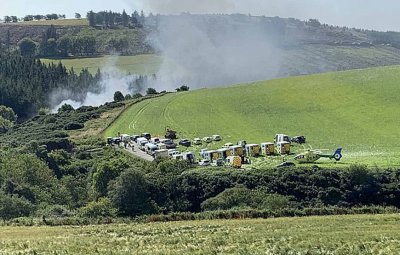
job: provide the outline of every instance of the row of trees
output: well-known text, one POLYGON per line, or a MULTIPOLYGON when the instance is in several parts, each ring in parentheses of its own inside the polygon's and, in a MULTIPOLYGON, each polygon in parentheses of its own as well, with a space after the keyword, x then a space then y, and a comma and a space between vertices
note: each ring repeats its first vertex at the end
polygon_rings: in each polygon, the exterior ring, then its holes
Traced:
POLYGON ((59 38, 55 26, 50 26, 47 31, 43 33, 41 42, 36 44, 32 39, 28 38, 23 38, 18 44, 19 52, 24 56, 54 57, 66 57, 71 54, 75 56, 90 56, 96 54, 97 51, 96 46, 96 37, 89 35, 81 35, 73 36, 65 35, 59 38))
POLYGON ((35 15, 27 15, 22 18, 18 18, 17 16, 4 16, 4 23, 16 23, 20 21, 33 21, 48 20, 52 20, 65 19, 67 15, 63 14, 56 14, 52 13, 54 14, 49 14, 43 15, 39 14, 35 15))
MULTIPOLYGON (((30 38, 23 38, 17 45, 21 53, 25 56, 50 57, 86 56, 91 56, 105 52, 110 53, 119 53, 125 55, 151 52, 151 47, 144 43, 145 35, 140 31, 129 30, 131 33, 120 33, 116 30, 100 30, 90 31, 85 30, 79 33, 63 33, 54 26, 49 26, 43 33, 40 42, 34 41, 30 38)), ((8 40, 4 46, 10 50, 10 37, 7 35, 8 40)))
POLYGON ((145 22, 145 15, 143 11, 141 11, 140 15, 138 11, 133 11, 132 15, 128 15, 125 10, 121 13, 109 11, 105 11, 97 12, 89 11, 87 14, 87 18, 90 26, 95 27, 101 27, 106 29, 110 28, 121 27, 142 27, 145 22))

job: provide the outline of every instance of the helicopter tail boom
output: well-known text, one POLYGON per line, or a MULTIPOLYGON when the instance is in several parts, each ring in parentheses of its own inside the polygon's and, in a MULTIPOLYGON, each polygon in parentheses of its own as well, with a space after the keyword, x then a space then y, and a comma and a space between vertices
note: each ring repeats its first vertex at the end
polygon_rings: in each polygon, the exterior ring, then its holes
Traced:
POLYGON ((331 155, 320 155, 320 157, 328 158, 331 159, 335 159, 336 161, 340 161, 342 157, 341 150, 342 152, 342 148, 337 148, 335 152, 331 155))

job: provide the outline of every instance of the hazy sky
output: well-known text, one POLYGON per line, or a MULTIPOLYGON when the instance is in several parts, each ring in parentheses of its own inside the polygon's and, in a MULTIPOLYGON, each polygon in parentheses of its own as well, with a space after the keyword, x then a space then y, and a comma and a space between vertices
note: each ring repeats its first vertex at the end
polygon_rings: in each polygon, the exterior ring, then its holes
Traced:
POLYGON ((179 13, 184 11, 188 11, 192 13, 241 13, 257 15, 291 17, 302 19, 316 18, 325 23, 353 27, 366 28, 380 30, 393 30, 400 31, 400 19, 398 13, 400 9, 400 0, 364 0, 110 0, 57 0, 0 0, 0 17, 7 15, 23 16, 27 14, 41 14, 52 13, 65 14, 69 17, 73 17, 75 12, 79 12, 84 16, 87 11, 92 9, 95 11, 106 10, 120 11, 125 8, 127 12, 131 12, 136 9, 156 13, 179 13))

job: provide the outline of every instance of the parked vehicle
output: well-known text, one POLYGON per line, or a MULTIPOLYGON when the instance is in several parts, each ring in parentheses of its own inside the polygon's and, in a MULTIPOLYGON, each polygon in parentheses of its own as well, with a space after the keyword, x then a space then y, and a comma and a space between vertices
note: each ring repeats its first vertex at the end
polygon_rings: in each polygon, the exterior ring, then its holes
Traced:
POLYGON ((214 141, 221 141, 222 139, 220 135, 213 135, 212 138, 214 141))
POLYGON ((223 146, 223 148, 229 148, 235 145, 232 144, 234 143, 225 143, 223 146))
POLYGON ((186 139, 183 139, 179 141, 179 145, 185 146, 186 147, 190 147, 191 145, 191 144, 190 140, 186 139))
POLYGON ((142 135, 140 135, 148 140, 152 139, 151 138, 151 135, 148 133, 142 133, 142 135))
POLYGON ((164 149, 162 150, 156 150, 154 153, 154 158, 157 159, 167 158, 169 157, 168 150, 164 149))
POLYGON ((193 144, 198 145, 202 145, 202 140, 199 138, 194 138, 193 143, 193 144))
POLYGON ((295 143, 302 144, 306 143, 306 137, 304 136, 294 136, 296 137, 292 137, 291 140, 290 138, 291 142, 295 143))
POLYGON ((175 149, 170 149, 168 150, 168 154, 171 158, 172 157, 175 155, 179 154, 181 153, 177 150, 175 149))
POLYGON ((169 128, 166 128, 165 138, 171 139, 172 140, 177 139, 177 135, 176 134, 177 132, 169 128))
POLYGON ((241 168, 242 164, 242 162, 241 157, 237 156, 231 156, 226 159, 227 165, 228 165, 234 168, 241 168))
POLYGON ((150 155, 154 155, 155 151, 158 150, 157 146, 152 143, 147 143, 145 146, 145 152, 150 155))
POLYGON ((136 142, 139 149, 143 151, 145 150, 145 147, 144 147, 146 143, 147 145, 148 141, 146 138, 142 137, 141 137, 139 138, 138 138, 136 142))
POLYGON ((244 148, 242 146, 238 145, 234 146, 233 145, 230 149, 231 151, 231 155, 233 156, 237 156, 241 157, 244 156, 245 152, 244 154, 244 148))
POLYGON ((256 157, 260 155, 260 145, 256 144, 248 144, 245 146, 246 154, 249 157, 256 157))
POLYGON ((232 156, 232 153, 230 149, 226 148, 224 148, 217 150, 217 151, 219 155, 219 158, 221 158, 225 160, 227 157, 232 156))
POLYGON ((167 148, 166 144, 162 143, 157 143, 156 145, 159 151, 160 150, 166 150, 167 148))
POLYGON ((241 148, 245 148, 245 147, 247 144, 248 143, 244 140, 240 140, 242 141, 238 141, 237 145, 243 147, 241 148))
POLYGON ((274 143, 267 142, 265 143, 261 143, 261 154, 267 156, 274 155, 275 153, 275 147, 274 143))
POLYGON ((275 143, 277 146, 279 142, 286 142, 291 143, 291 140, 289 136, 284 134, 276 134, 275 137, 275 143))
POLYGON ((138 138, 142 137, 139 135, 132 135, 131 137, 131 141, 132 141, 136 142, 138 138))
POLYGON ((212 137, 205 137, 201 140, 203 140, 203 142, 207 143, 211 143, 213 141, 212 137))
POLYGON ((201 166, 209 166, 210 165, 210 161, 206 159, 204 159, 200 161, 199 164, 201 166))
POLYGON ((158 137, 154 137, 150 139, 150 143, 151 142, 155 144, 160 143, 160 139, 158 137))

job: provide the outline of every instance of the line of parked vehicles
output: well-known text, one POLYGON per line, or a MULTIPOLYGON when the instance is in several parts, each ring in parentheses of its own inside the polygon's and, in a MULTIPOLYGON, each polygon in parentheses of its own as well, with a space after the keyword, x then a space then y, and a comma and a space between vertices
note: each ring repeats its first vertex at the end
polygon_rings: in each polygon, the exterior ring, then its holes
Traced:
MULTIPOLYGON (((107 140, 109 144, 120 144, 121 142, 129 146, 143 151, 152 156, 156 159, 169 158, 177 160, 185 160, 192 164, 198 164, 202 166, 206 166, 210 165, 221 166, 226 165, 235 168, 241 168, 243 164, 250 164, 250 157, 266 156, 270 156, 278 154, 290 154, 291 146, 291 142, 305 143, 305 136, 291 138, 283 134, 276 134, 274 143, 268 142, 257 144, 248 144, 245 140, 239 141, 236 145, 232 143, 225 143, 220 149, 214 150, 210 150, 206 148, 202 149, 200 153, 201 160, 197 162, 195 154, 189 151, 185 152, 180 152, 177 146, 182 146, 189 148, 193 144, 197 146, 214 142, 218 142, 222 140, 221 136, 217 135, 201 138, 194 138, 193 141, 186 139, 181 139, 177 144, 170 138, 171 130, 167 130, 165 138, 153 137, 148 133, 144 133, 140 135, 131 135, 124 134, 114 138, 110 137, 107 140)), ((176 135, 176 132, 172 134, 176 135)))

